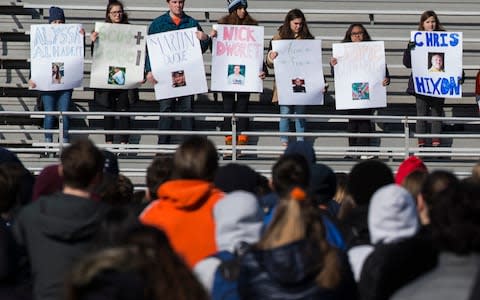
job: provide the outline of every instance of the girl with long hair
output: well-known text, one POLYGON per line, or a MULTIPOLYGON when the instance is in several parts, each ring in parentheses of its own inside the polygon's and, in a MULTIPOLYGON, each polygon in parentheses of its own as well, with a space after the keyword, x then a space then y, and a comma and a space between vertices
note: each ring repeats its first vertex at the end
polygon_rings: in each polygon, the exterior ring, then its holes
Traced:
MULTIPOLYGON (((349 26, 341 43, 358 42, 367 42, 372 40, 366 28, 362 24, 354 23, 349 26)), ((370 133, 374 130, 371 121, 367 119, 349 119, 348 121, 347 128, 348 132, 355 133, 370 133)), ((368 137, 348 137, 349 147, 362 146, 370 146, 372 140, 368 137)), ((349 115, 374 115, 374 109, 370 108, 364 109, 352 109, 347 111, 349 115)), ((390 78, 388 68, 386 68, 386 75, 381 85, 386 86, 390 84, 390 78)), ((337 59, 333 56, 330 60, 331 70, 332 74, 334 74, 333 68, 337 63, 337 59)), ((374 158, 374 156, 368 155, 362 155, 360 159, 367 159, 374 158)), ((347 156, 347 158, 352 158, 351 156, 347 156)))
MULTIPOLYGON (((134 95, 135 92, 138 93, 138 89, 133 89, 129 90, 125 89, 117 89, 114 87, 111 89, 96 89, 94 94, 95 102, 101 106, 106 112, 128 112, 130 109, 130 102, 129 95, 134 95)), ((109 1, 106 9, 105 20, 106 23, 121 24, 129 24, 128 15, 124 10, 123 2, 113 0, 115 1, 109 1)), ((119 116, 118 130, 129 130, 131 126, 129 116, 119 116)), ((115 116, 104 116, 104 130, 115 130, 115 116)), ((98 32, 91 32, 92 48, 92 56, 95 43, 99 37, 98 32)), ((128 144, 129 140, 129 134, 120 134, 120 143, 124 144, 128 144)), ((105 142, 111 145, 114 141, 114 134, 105 134, 105 142)))
MULTIPOLYGON (((299 9, 292 9, 287 14, 282 25, 279 28, 277 33, 273 36, 272 40, 293 39, 312 39, 316 38, 310 32, 303 12, 299 9)), ((305 105, 280 105, 280 114, 284 115, 293 113, 296 114, 305 114, 305 105)), ((266 60, 266 65, 270 68, 274 68, 274 61, 278 55, 278 52, 272 50, 272 43, 270 42, 269 48, 266 60)), ((303 118, 295 118, 295 124, 296 132, 305 132, 305 128, 306 120, 303 118)), ((289 132, 289 118, 280 118, 279 127, 279 132, 289 132)), ((278 96, 275 82, 274 85, 272 102, 278 102, 278 96)), ((281 136, 280 139, 283 146, 288 146, 288 136, 281 136)), ((304 136, 297 136, 297 141, 304 141, 304 136)))

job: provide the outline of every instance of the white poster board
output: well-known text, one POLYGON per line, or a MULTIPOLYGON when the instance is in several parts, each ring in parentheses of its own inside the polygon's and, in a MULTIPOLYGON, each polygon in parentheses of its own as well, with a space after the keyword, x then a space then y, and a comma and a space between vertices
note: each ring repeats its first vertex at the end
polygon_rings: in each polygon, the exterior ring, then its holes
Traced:
POLYGON ((44 91, 64 90, 82 86, 84 65, 84 37, 80 32, 82 24, 45 24, 43 25, 32 25, 30 33, 31 75, 31 79, 36 85, 36 89, 44 91))
POLYGON ((272 50, 277 52, 278 54, 274 61, 275 78, 279 104, 284 105, 323 105, 324 101, 324 90, 325 86, 322 62, 322 55, 321 40, 274 40, 272 43, 272 50))
POLYGON ((154 87, 155 91, 155 96, 157 100, 166 99, 207 92, 208 90, 202 53, 200 42, 196 36, 197 28, 190 28, 186 29, 170 31, 147 36, 147 45, 149 53, 149 57, 153 75, 157 82, 154 87))
POLYGON ((216 91, 251 92, 263 92, 263 81, 258 77, 263 68, 264 30, 262 26, 219 25, 217 25, 213 26, 217 33, 217 37, 213 39, 212 46, 211 90, 216 91))
POLYGON ((411 51, 412 73, 416 93, 418 94, 441 98, 462 98, 462 86, 460 83, 462 76, 463 32, 439 32, 411 31, 411 41, 415 41, 415 48, 411 51))
POLYGON ((383 41, 375 41, 373 42, 362 42, 340 43, 332 45, 332 56, 337 59, 337 63, 334 67, 334 75, 336 107, 337 110, 350 109, 358 109, 386 107, 386 87, 382 86, 386 75, 385 52, 383 41))
POLYGON ((139 86, 144 78, 145 52, 145 42, 147 27, 142 25, 119 24, 95 22, 95 31, 99 33, 95 42, 92 60, 90 87, 94 88, 115 89, 131 89, 139 86))

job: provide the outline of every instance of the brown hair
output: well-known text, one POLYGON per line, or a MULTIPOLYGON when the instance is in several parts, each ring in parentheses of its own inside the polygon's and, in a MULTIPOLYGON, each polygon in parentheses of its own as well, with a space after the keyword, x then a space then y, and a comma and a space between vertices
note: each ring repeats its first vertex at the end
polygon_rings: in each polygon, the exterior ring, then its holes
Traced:
POLYGON ((60 161, 62 166, 64 185, 74 188, 83 189, 87 189, 97 175, 101 174, 104 166, 104 157, 102 153, 94 144, 90 139, 79 139, 74 142, 64 149, 61 155, 60 161))
POLYGON ((436 24, 434 31, 445 31, 445 30, 439 19, 437 15, 434 11, 430 10, 423 12, 420 18, 419 24, 418 26, 418 30, 423 31, 424 29, 423 24, 428 18, 433 17, 434 17, 436 24))
POLYGON ((281 39, 293 39, 297 38, 302 39, 314 39, 314 37, 309 30, 305 17, 303 13, 300 9, 291 9, 287 14, 284 20, 283 26, 282 24, 278 31, 279 35, 281 39), (293 32, 290 27, 290 21, 298 18, 302 18, 302 27, 297 37, 293 32))
POLYGON ((174 179, 198 179, 210 181, 213 181, 216 172, 218 168, 218 156, 215 145, 210 140, 205 137, 193 136, 181 144, 175 153, 174 158, 172 177, 174 179))
POLYGON ((121 8, 122 14, 122 18, 120 23, 125 24, 129 24, 128 15, 124 10, 124 6, 122 2, 118 1, 109 1, 106 10, 105 22, 110 23, 112 23, 112 21, 109 15, 112 8, 112 7, 117 6, 118 6, 121 8))
POLYGON ((353 23, 355 24, 351 24, 347 30, 344 37, 342 41, 342 43, 348 42, 352 42, 351 36, 352 32, 355 27, 360 27, 363 32, 363 40, 361 41, 371 41, 371 38, 368 32, 364 26, 362 24, 358 23, 353 23))
POLYGON ((258 25, 258 21, 251 17, 247 11, 245 10, 246 16, 245 14, 245 18, 241 19, 240 19, 237 14, 235 9, 233 12, 225 16, 218 20, 219 25, 220 24, 241 25, 258 25))
POLYGON ((422 170, 416 170, 406 176, 402 182, 402 186, 407 190, 408 190, 413 197, 416 203, 417 197, 417 196, 421 194, 422 187, 428 175, 428 173, 422 170))

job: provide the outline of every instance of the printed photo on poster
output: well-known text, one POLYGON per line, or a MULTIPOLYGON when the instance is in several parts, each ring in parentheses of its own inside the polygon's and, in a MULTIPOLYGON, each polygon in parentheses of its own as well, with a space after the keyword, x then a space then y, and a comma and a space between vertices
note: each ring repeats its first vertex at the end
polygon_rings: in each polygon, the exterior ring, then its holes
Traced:
POLYGON ((125 79, 126 69, 125 67, 113 66, 109 66, 109 71, 108 82, 109 84, 120 85, 125 85, 125 79))
POLYGON ((428 55, 428 72, 445 72, 445 68, 444 63, 445 60, 444 53, 436 52, 429 52, 428 55))
POLYGON ((64 63, 62 62, 53 62, 52 65, 52 84, 63 84, 64 70, 64 63))
POLYGON ((245 83, 245 72, 246 68, 245 65, 237 65, 229 64, 228 67, 227 76, 228 74, 228 84, 240 85, 244 85, 245 83))
POLYGON ((369 86, 368 82, 354 82, 356 83, 352 83, 352 100, 369 100, 370 98, 369 86))
POLYGON ((297 77, 293 79, 292 80, 292 89, 293 93, 306 93, 305 81, 303 78, 297 77))
POLYGON ((177 87, 181 87, 186 86, 186 81, 185 77, 184 70, 180 70, 172 72, 172 87, 176 88, 177 87))

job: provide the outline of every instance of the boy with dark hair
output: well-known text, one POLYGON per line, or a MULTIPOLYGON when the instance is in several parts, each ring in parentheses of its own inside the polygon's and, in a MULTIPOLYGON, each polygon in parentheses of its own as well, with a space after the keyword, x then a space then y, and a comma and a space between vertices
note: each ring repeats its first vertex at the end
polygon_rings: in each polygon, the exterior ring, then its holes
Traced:
POLYGON ((104 165, 104 158, 102 153, 89 139, 82 139, 74 142, 62 151, 59 172, 64 180, 64 186, 61 192, 41 197, 21 210, 14 225, 14 233, 18 242, 26 247, 30 261, 34 280, 34 296, 35 300, 52 299, 64 299, 62 294, 65 277, 74 260, 84 254, 91 245, 93 236, 108 206, 102 202, 91 200, 91 189, 101 178, 104 165))

